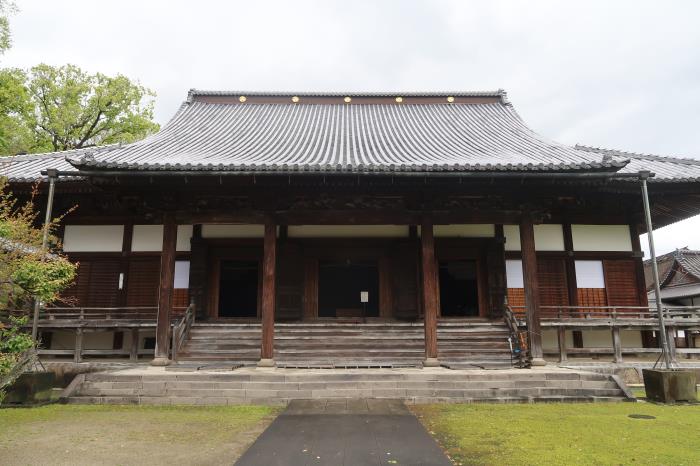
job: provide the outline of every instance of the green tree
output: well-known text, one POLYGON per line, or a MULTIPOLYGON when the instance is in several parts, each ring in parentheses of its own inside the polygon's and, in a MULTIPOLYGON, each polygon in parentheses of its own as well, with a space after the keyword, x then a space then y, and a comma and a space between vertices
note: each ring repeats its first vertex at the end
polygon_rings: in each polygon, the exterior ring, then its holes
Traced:
POLYGON ((11 46, 11 36, 9 24, 9 16, 16 12, 16 4, 12 1, 4 0, 0 0, 0 54, 1 54, 8 50, 11 46))
POLYGON ((0 154, 14 154, 31 151, 35 145, 35 137, 32 130, 26 123, 26 118, 31 108, 28 91, 25 86, 26 76, 22 70, 8 68, 0 70, 0 154))
POLYGON ((29 151, 59 151, 115 143, 128 143, 142 138, 158 130, 160 126, 153 122, 153 100, 155 93, 122 75, 111 77, 101 73, 89 74, 74 65, 55 67, 40 63, 28 72, 26 86, 30 107, 24 118, 27 126, 33 133, 35 142, 29 151))
POLYGON ((56 228, 62 217, 52 220, 49 226, 50 248, 43 248, 43 227, 38 227, 38 213, 34 206, 34 196, 25 202, 19 202, 7 189, 7 180, 0 177, 0 403, 3 395, 1 390, 15 379, 30 359, 27 351, 34 347, 35 343, 25 329, 33 298, 37 298, 45 305, 57 301, 61 292, 74 281, 77 266, 55 250, 59 249, 59 241, 52 233, 56 228))

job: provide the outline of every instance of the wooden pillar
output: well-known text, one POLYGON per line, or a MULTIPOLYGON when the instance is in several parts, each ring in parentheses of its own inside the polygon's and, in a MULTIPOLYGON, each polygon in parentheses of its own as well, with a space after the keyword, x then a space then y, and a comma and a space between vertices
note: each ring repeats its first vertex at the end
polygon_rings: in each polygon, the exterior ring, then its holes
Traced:
POLYGON ((267 221, 265 225, 262 276, 262 300, 261 310, 262 332, 261 358, 257 365, 264 367, 274 366, 274 335, 275 301, 276 285, 275 287, 276 269, 276 227, 275 223, 271 221, 267 221))
POLYGON ((559 362, 563 362, 567 361, 566 332, 566 328, 560 325, 557 329, 558 344, 559 350, 559 362))
POLYGON ((524 286, 527 325, 529 341, 529 347, 533 366, 545 365, 542 348, 542 339, 540 325, 540 308, 537 258, 536 254, 533 222, 531 216, 526 214, 522 217, 520 225, 520 232, 524 286))
POLYGON ((622 363, 622 348, 620 332, 620 327, 612 327, 612 340, 613 344, 614 354, 613 363, 622 363))
POLYGON ((314 320, 318 318, 318 290, 319 268, 318 260, 315 258, 306 258, 304 262, 304 287, 303 310, 303 320, 314 320))
POLYGON ((668 346, 670 351, 670 358, 675 361, 676 357, 676 342, 675 338, 676 332, 676 327, 666 327, 667 335, 668 346))
POLYGON ((138 361, 139 337, 139 328, 132 328, 130 332, 131 336, 130 355, 130 361, 138 361))
POLYGON ((386 255, 382 255, 379 259, 378 263, 379 281, 379 316, 383 318, 388 318, 392 316, 393 300, 391 277, 392 277, 390 256, 386 255))
POLYGON ((425 342, 425 351, 426 357, 424 363, 425 366, 439 366, 437 343, 437 324, 438 304, 437 297, 438 291, 437 287, 436 266, 434 246, 433 225, 431 219, 424 219, 422 223, 421 232, 421 250, 422 272, 423 285, 422 289, 424 320, 425 342))
MULTIPOLYGON (((632 247, 635 254, 634 255, 636 282, 638 296, 639 306, 649 307, 647 292, 647 288, 644 270, 644 254, 641 247, 640 238, 640 229, 637 223, 630 223, 629 227, 632 247)), ((655 346, 653 334, 652 330, 641 330, 642 346, 646 348, 651 348, 655 346)))
POLYGON ((169 213, 164 214, 163 231, 163 245, 161 255, 159 292, 156 333, 155 355, 151 365, 168 365, 170 362, 169 355, 170 333, 170 319, 173 299, 177 230, 177 226, 174 215, 175 214, 169 213))

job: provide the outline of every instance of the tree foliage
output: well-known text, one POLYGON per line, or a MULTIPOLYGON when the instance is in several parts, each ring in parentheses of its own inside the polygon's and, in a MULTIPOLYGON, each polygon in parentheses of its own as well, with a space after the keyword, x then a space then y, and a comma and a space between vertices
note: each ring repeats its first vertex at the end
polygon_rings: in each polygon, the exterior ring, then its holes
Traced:
POLYGON ((11 46, 11 36, 9 22, 9 16, 16 11, 16 4, 12 1, 4 0, 0 0, 0 54, 1 54, 8 50, 11 46))
MULTIPOLYGON (((38 213, 35 207, 36 190, 27 202, 19 202, 7 189, 7 183, 5 179, 0 178, 0 403, 3 397, 3 388, 11 383, 21 372, 33 356, 35 343, 27 333, 25 327, 33 298, 39 299, 44 305, 58 300, 60 292, 73 283, 76 271, 76 265, 70 262, 64 256, 52 251, 59 246, 57 238, 53 234, 49 235, 50 247, 43 247, 43 228, 38 226, 38 213)), ((53 232, 62 218, 58 217, 49 223, 49 233, 53 232)))
POLYGON ((60 151, 116 143, 128 143, 142 138, 158 130, 159 126, 153 122, 153 92, 122 75, 110 76, 100 73, 90 74, 73 65, 56 67, 40 63, 26 72, 16 69, 0 69, 0 153, 11 155, 23 152, 39 152, 60 151))

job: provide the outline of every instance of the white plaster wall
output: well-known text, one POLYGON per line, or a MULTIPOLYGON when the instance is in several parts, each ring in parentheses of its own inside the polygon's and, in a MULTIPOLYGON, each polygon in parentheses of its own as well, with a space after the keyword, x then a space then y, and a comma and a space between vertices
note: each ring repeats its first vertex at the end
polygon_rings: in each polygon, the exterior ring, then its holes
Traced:
POLYGON ((63 349, 73 349, 75 345, 75 334, 71 332, 63 331, 52 332, 52 337, 50 349, 54 349, 58 350, 63 349))
POLYGON ((575 265, 576 279, 578 288, 605 288, 605 281, 602 261, 596 260, 576 260, 575 265))
POLYGON ((139 252, 162 251, 163 239, 163 225, 134 225, 133 228, 132 247, 132 251, 139 252))
POLYGON ((629 225, 572 225, 573 246, 575 251, 632 251, 632 245, 629 225))
MULTIPOLYGON (((543 341, 543 348, 546 349, 559 351, 557 331, 556 329, 547 329, 542 331, 543 341)), ((573 335, 573 331, 567 330, 565 333, 566 348, 574 348, 573 335)))
POLYGON ((435 237, 495 237, 495 224, 451 224, 449 225, 434 225, 433 230, 435 237))
POLYGON ((522 260, 506 260, 506 268, 507 288, 524 288, 524 283, 522 265, 522 260))
POLYGON ((186 252, 191 250, 191 240, 193 232, 193 225, 178 225, 176 245, 176 251, 186 252))
POLYGON ((583 346, 587 348, 612 348, 612 334, 610 330, 587 330, 582 332, 583 346))
MULTIPOLYGON (((114 336, 114 332, 85 332, 83 335, 83 349, 112 349, 114 336)), ((52 340, 50 349, 67 349, 71 350, 75 348, 75 332, 58 331, 53 333, 52 340)))
MULTIPOLYGON (((139 339, 138 348, 143 350, 144 346, 144 342, 145 338, 150 337, 155 337, 155 331, 149 331, 139 331, 139 339)), ((123 347, 122 349, 131 349, 131 332, 127 330, 124 334, 123 347)))
MULTIPOLYGON (((540 224, 533 227, 535 238, 535 247, 537 251, 565 251, 563 232, 563 226, 560 224, 540 224)), ((504 235, 506 240, 505 247, 505 251, 520 251, 521 249, 519 225, 504 225, 504 235)))
POLYGON ((319 238, 323 237, 334 238, 373 237, 408 237, 409 233, 409 229, 408 225, 302 225, 294 226, 290 225, 288 228, 288 236, 300 238, 319 238))
POLYGON ((557 331, 553 329, 548 329, 546 330, 542 330, 542 345, 543 349, 550 350, 558 350, 558 344, 557 331))
POLYGON ((63 250, 66 252, 121 252, 123 244, 124 225, 66 225, 65 228, 63 242, 63 250))
POLYGON ((622 330, 620 333, 622 348, 642 348, 643 346, 641 331, 635 330, 622 330))
POLYGON ((541 224, 539 225, 534 225, 535 247, 537 251, 564 251, 565 249, 564 245, 563 228, 562 224, 541 224))
POLYGON ((260 224, 208 224, 202 225, 202 238, 264 238, 264 225, 260 224))
POLYGON ((504 247, 506 251, 520 251, 521 249, 520 239, 519 232, 519 225, 503 225, 504 232, 504 236, 506 241, 504 247))
POLYGON ((189 281, 190 261, 175 261, 174 288, 179 289, 185 289, 189 288, 189 281))

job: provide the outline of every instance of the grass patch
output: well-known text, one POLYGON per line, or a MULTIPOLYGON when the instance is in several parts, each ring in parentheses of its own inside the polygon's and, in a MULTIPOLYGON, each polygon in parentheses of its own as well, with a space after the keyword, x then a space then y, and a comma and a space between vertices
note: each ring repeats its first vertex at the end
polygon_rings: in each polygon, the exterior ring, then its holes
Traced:
POLYGON ((521 405, 469 404, 455 405, 420 405, 412 408, 426 427, 437 439, 458 465, 605 465, 640 464, 657 465, 661 464, 690 465, 700 464, 700 451, 697 434, 700 430, 700 406, 663 406, 646 403, 612 403, 608 404, 543 404, 521 405), (630 413, 656 416, 654 420, 629 418, 630 413))
POLYGON ((51 405, 37 408, 0 409, 0 457, 9 464, 148 464, 231 464, 257 436, 278 412, 277 408, 257 406, 196 407, 192 406, 145 406, 51 405))

